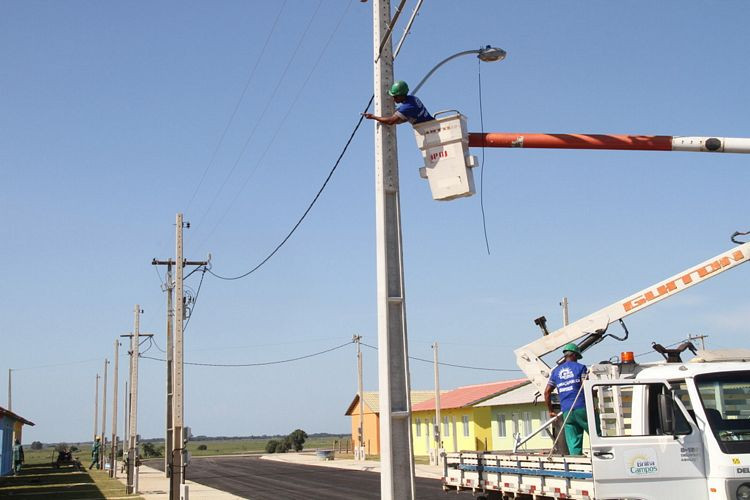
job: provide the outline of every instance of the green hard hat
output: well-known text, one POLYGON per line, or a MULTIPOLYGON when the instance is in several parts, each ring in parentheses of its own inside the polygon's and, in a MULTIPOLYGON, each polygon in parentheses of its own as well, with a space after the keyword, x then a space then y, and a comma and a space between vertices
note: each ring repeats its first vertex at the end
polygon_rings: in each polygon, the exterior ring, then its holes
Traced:
POLYGON ((393 84, 388 92, 389 96, 404 96, 408 95, 409 88, 407 82, 400 80, 393 83, 393 84))
POLYGON ((580 350, 576 344, 574 343, 567 343, 563 348, 563 353, 572 352, 578 355, 579 358, 582 358, 582 354, 580 350))

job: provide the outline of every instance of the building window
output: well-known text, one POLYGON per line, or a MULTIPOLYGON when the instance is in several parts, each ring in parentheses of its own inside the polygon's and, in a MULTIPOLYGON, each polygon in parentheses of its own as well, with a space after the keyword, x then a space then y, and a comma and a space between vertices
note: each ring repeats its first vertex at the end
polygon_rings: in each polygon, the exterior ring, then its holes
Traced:
POLYGON ((498 414, 496 416, 498 435, 500 437, 506 437, 507 433, 506 428, 506 420, 504 415, 498 414))
POLYGON ((513 437, 515 438, 516 435, 520 433, 518 417, 518 414, 514 413, 511 416, 512 425, 513 437))
POLYGON ((416 433, 417 437, 421 437, 421 420, 422 419, 418 418, 416 420, 416 433))
MULTIPOLYGON (((540 427, 550 418, 548 412, 544 410, 540 411, 540 427)), ((540 433, 541 437, 544 438, 550 439, 551 437, 550 435, 551 427, 547 427, 545 430, 540 433)))
POLYGON ((464 437, 469 437, 470 435, 469 417, 467 416, 462 416, 463 429, 463 433, 464 437))
POLYGON ((450 436, 450 432, 449 417, 444 415, 443 420, 443 434, 446 438, 450 436))
POLYGON ((531 433, 532 431, 532 422, 531 413, 529 412, 525 412, 523 413, 524 425, 524 433, 527 435, 531 433))

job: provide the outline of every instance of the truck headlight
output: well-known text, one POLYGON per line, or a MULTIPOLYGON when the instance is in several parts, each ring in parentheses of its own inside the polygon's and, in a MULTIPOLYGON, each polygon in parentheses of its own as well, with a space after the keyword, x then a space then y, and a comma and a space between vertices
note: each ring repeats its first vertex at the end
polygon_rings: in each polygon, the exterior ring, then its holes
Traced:
POLYGON ((739 486, 737 490, 736 495, 737 500, 750 500, 750 483, 743 483, 743 484, 739 486))

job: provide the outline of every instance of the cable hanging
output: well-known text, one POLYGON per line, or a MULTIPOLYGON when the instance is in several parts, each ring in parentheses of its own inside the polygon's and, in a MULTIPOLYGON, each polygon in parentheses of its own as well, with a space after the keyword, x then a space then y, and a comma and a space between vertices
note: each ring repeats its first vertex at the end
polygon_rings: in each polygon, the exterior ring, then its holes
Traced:
POLYGON ((478 91, 479 101, 480 123, 482 142, 481 153, 480 176, 480 206, 481 210, 483 231, 487 254, 490 255, 490 248, 488 238, 486 223, 486 218, 484 206, 483 189, 485 154, 485 140, 483 116, 483 98, 481 74, 481 67, 482 61, 478 57, 478 91))
MULTIPOLYGON (((351 340, 343 344, 321 351, 297 357, 274 361, 253 363, 228 364, 220 363, 210 363, 184 362, 185 365, 209 367, 250 367, 265 366, 288 363, 314 357, 338 350, 353 343, 354 342, 351 340)), ((158 361, 164 362, 167 360, 148 356, 142 356, 143 358, 158 361)))
MULTIPOLYGON (((522 370, 516 369, 506 369, 494 368, 480 367, 464 365, 442 362, 438 362, 438 365, 448 366, 450 367, 468 369, 485 371, 502 372, 519 372, 522 370)), ((409 359, 434 364, 433 360, 411 356, 409 356, 409 359)), ((373 346, 365 343, 360 344, 375 350, 379 349, 375 346, 373 346)))

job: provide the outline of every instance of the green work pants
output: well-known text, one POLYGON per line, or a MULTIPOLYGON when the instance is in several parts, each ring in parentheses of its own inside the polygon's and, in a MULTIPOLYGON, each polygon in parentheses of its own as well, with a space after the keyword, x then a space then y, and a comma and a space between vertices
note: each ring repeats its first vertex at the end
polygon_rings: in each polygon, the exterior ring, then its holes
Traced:
POLYGON ((564 432, 570 455, 582 455, 583 435, 584 431, 588 434, 588 429, 587 416, 585 408, 577 408, 564 413, 562 418, 565 423, 564 432))

